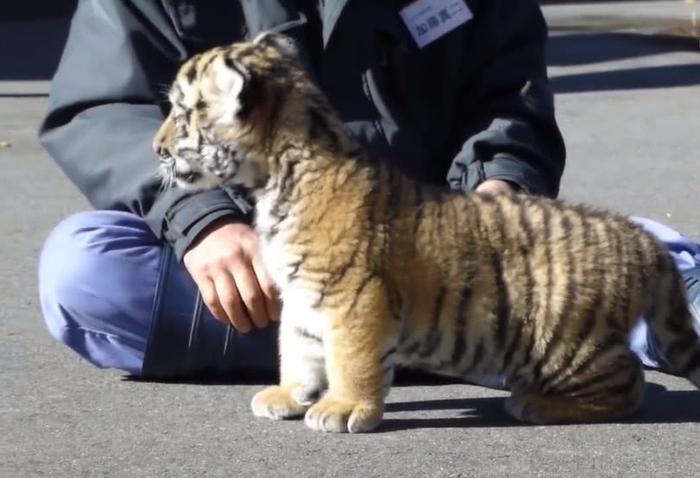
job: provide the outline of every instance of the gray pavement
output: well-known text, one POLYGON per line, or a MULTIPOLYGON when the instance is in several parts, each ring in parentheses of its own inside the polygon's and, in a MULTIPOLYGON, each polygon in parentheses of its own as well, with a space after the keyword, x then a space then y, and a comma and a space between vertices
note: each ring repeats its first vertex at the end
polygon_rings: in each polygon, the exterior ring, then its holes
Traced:
MULTIPOLYGON (((621 423, 581 426, 531 427, 511 422, 501 409, 504 393, 467 385, 400 386, 391 391, 385 425, 376 434, 335 436, 312 433, 299 422, 277 423, 253 419, 247 404, 259 385, 210 385, 141 383, 125 380, 119 372, 96 370, 51 340, 41 320, 36 291, 37 254, 50 228, 65 216, 88 206, 36 143, 35 129, 47 102, 41 95, 46 83, 0 83, 0 141, 10 141, 11 147, 0 148, 0 200, 2 207, 0 274, 0 477, 49 476, 668 476, 700 476, 700 394, 682 379, 650 372, 645 409, 633 419, 621 423)), ((569 161, 562 188, 563 197, 661 220, 700 240, 700 53, 692 39, 666 35, 666 26, 688 21, 691 6, 676 1, 545 7, 552 30, 550 61, 560 123, 568 143, 569 161), (615 17, 602 32, 595 19, 615 17), (652 29, 648 18, 664 19, 663 28, 652 29)))

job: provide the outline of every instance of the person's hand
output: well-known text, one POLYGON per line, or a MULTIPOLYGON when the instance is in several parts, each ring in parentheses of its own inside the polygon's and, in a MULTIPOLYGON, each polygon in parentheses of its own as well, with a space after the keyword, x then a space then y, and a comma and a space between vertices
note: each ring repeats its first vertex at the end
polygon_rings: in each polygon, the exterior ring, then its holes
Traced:
POLYGON ((226 219, 215 222, 202 232, 195 243, 187 250, 183 258, 184 265, 198 286, 202 299, 215 318, 226 324, 230 324, 242 333, 250 331, 252 326, 265 327, 271 321, 278 321, 281 307, 276 288, 262 262, 256 235, 250 226, 226 219))
POLYGON ((502 193, 511 194, 517 192, 516 188, 509 182, 507 181, 496 179, 488 179, 476 187, 476 192, 485 192, 493 194, 498 194, 502 193))

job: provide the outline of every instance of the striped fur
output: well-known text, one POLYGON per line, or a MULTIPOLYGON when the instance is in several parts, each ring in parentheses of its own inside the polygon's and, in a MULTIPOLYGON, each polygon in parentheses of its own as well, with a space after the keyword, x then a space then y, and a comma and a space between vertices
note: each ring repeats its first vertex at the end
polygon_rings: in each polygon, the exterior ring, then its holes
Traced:
POLYGON ((664 247, 641 229, 618 215, 542 198, 515 195, 459 194, 423 186, 380 164, 369 161, 344 133, 339 119, 304 72, 288 40, 268 33, 249 42, 216 49, 193 58, 183 66, 170 92, 173 107, 155 141, 167 177, 182 187, 197 189, 239 184, 249 187, 256 200, 255 229, 261 238, 264 259, 279 287, 284 305, 280 331, 281 383, 255 395, 252 405, 255 415, 277 419, 304 415, 308 427, 325 431, 367 431, 378 425, 397 364, 459 377, 503 376, 512 392, 505 409, 516 418, 533 423, 589 422, 613 419, 632 413, 642 401, 643 369, 628 348, 628 333, 644 313, 675 369, 700 387, 700 340, 693 329, 681 279, 664 247))

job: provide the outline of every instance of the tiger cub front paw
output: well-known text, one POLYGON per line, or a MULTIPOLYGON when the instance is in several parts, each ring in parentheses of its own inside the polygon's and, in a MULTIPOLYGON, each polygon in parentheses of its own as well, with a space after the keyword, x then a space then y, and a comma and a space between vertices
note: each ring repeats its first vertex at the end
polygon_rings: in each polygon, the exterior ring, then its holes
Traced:
POLYGON ((308 427, 317 431, 342 433, 347 432, 354 433, 371 431, 381 422, 383 414, 383 403, 359 402, 340 400, 326 396, 311 407, 306 413, 305 422, 308 427))
POLYGON ((265 389, 255 395, 251 402, 251 407, 255 416, 277 420, 290 418, 301 417, 313 402, 318 392, 310 391, 301 386, 273 386, 265 389))

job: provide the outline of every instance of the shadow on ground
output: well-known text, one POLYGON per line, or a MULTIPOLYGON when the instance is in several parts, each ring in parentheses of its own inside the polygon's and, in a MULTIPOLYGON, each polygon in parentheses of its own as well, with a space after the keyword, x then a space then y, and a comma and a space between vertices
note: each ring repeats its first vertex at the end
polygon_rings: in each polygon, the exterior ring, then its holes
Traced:
POLYGON ((10 60, 3 62, 0 66, 0 81, 28 81, 47 80, 52 78, 58 64, 68 33, 69 19, 60 17, 37 20, 9 20, 0 18, 0 57, 10 60))
POLYGON ((552 78, 550 83, 555 93, 573 93, 641 89, 651 89, 681 87, 700 85, 700 64, 691 65, 660 66, 590 73, 567 75, 552 78))
MULTIPOLYGON (((387 403, 386 412, 434 411, 439 410, 461 410, 460 416, 449 418, 386 418, 378 431, 383 432, 422 428, 463 428, 528 426, 513 419, 503 409, 504 397, 481 397, 475 398, 434 400, 387 403)), ((700 423, 700 391, 669 391, 659 384, 647 384, 645 400, 641 410, 631 417, 620 421, 620 423, 637 424, 678 423, 700 423)))
MULTIPOLYGON (((553 66, 568 66, 592 64, 660 54, 698 51, 698 39, 668 35, 654 35, 630 33, 592 33, 580 34, 576 33, 550 37, 548 49, 548 65, 553 66)), ((571 93, 678 87, 691 86, 700 84, 700 61, 694 64, 687 64, 641 67, 628 69, 617 69, 595 72, 579 73, 551 77, 551 84, 555 93, 571 93)))
MULTIPOLYGON (((444 418, 416 417, 399 418, 386 416, 377 432, 388 432, 413 429, 508 427, 525 427, 530 426, 517 421, 505 412, 503 405, 507 392, 502 392, 506 395, 489 397, 435 399, 386 403, 386 413, 448 411, 459 410, 458 416, 444 418)), ((700 391, 695 390, 683 391, 669 391, 664 386, 654 383, 647 383, 643 406, 635 415, 618 422, 630 424, 685 423, 700 423, 700 391)), ((200 386, 243 385, 256 385, 262 387, 277 383, 276 377, 271 374, 261 375, 252 374, 237 377, 235 381, 217 378, 190 380, 163 381, 147 380, 127 375, 123 379, 136 383, 175 383, 200 386)), ((416 371, 400 371, 395 387, 416 386, 435 386, 459 384, 463 382, 416 371)))
POLYGON ((637 58, 649 55, 688 51, 698 52, 699 48, 697 39, 665 34, 650 34, 619 32, 620 33, 612 32, 608 33, 572 33, 553 36, 549 37, 547 61, 550 66, 570 66, 611 61, 633 58, 637 58))
POLYGON ((52 77, 58 63, 68 32, 71 17, 78 0, 24 0, 20 2, 3 1, 0 10, 0 57, 5 60, 0 65, 0 81, 48 80, 52 77))

